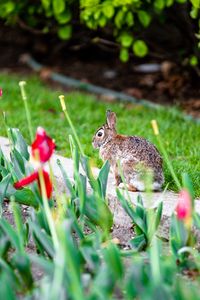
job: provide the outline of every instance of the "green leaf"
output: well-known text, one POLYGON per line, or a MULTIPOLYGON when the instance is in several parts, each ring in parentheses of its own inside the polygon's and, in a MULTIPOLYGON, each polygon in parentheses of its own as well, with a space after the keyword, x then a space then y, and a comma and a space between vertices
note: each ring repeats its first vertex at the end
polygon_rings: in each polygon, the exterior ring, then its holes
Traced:
MULTIPOLYGON (((130 217, 132 219, 133 223, 135 223, 145 235, 146 237, 147 232, 146 225, 143 219, 136 213, 134 209, 128 201, 127 201, 119 190, 118 188, 117 191, 117 195, 118 199, 120 202, 122 206, 126 212, 130 217)), ((141 205, 140 203, 139 205, 141 205)))
POLYGON ((72 32, 72 26, 70 25, 65 25, 67 26, 63 26, 58 29, 58 34, 59 38, 63 40, 67 40, 70 39, 72 32))
POLYGON ((12 261, 11 261, 13 266, 17 269, 23 281, 23 282, 29 290, 33 285, 33 279, 32 275, 30 262, 29 258, 25 253, 21 254, 17 253, 12 257, 12 261))
POLYGON ((134 25, 134 16, 132 12, 130 10, 126 15, 125 21, 126 19, 126 24, 130 27, 134 25))
POLYGON ((141 251, 146 248, 147 242, 144 234, 140 234, 142 235, 139 235, 130 240, 129 243, 132 248, 138 251, 141 251))
POLYGON ((26 228, 23 221, 21 210, 18 204, 13 199, 11 202, 11 205, 15 222, 16 230, 18 234, 21 244, 25 245, 26 240, 26 228))
POLYGON ((151 21, 151 15, 147 13, 147 12, 143 10, 139 10, 138 13, 138 17, 140 22, 144 27, 148 27, 151 21))
POLYGON ((0 218, 0 226, 2 229, 6 234, 12 245, 17 251, 22 252, 23 252, 23 245, 21 243, 20 239, 18 235, 13 228, 7 221, 2 218, 1 220, 0 218))
POLYGON ((19 203, 19 204, 23 204, 29 206, 31 206, 35 208, 38 208, 38 203, 34 194, 30 189, 24 188, 21 190, 14 190, 16 191, 12 194, 7 194, 6 197, 10 198, 11 195, 13 195, 15 199, 15 201, 19 203))
POLYGON ((36 209, 38 206, 38 202, 34 194, 31 189, 25 188, 24 188, 20 190, 16 190, 13 186, 12 179, 10 174, 9 174, 5 177, 4 177, 0 183, 0 204, 4 199, 5 198, 10 199, 12 195, 15 199, 17 203, 35 207, 36 209))
POLYGON ((111 18, 113 17, 115 11, 113 5, 109 3, 105 3, 103 6, 103 9, 102 10, 105 16, 110 19, 111 18))
POLYGON ((105 26, 107 22, 107 18, 103 15, 102 14, 98 20, 98 23, 100 27, 104 27, 105 26))
POLYGON ((5 196, 6 198, 6 193, 10 182, 11 180, 11 174, 9 174, 5 177, 4 177, 0 183, 0 206, 4 200, 5 196))
POLYGON ((85 214, 93 224, 100 226, 101 228, 107 232, 110 230, 113 224, 113 217, 111 212, 109 208, 103 200, 97 196, 92 195, 88 195, 86 200, 85 207, 85 214))
POLYGON ((18 179, 22 179, 20 178, 24 177, 25 173, 25 165, 24 160, 20 153, 15 147, 14 150, 13 148, 10 154, 11 158, 11 161, 13 165, 13 169, 18 179))
POLYGON ((123 47, 127 47, 127 48, 131 46, 133 42, 133 36, 127 32, 123 32, 125 33, 121 34, 119 38, 121 43, 123 47))
POLYGON ((133 47, 133 51, 135 55, 139 57, 143 57, 147 55, 148 51, 148 48, 146 44, 143 40, 138 40, 134 42, 133 47))
POLYGON ((9 130, 13 145, 21 155, 22 156, 27 160, 29 160, 29 157, 28 146, 20 132, 18 128, 9 128, 9 130))
POLYGON ((193 216, 193 220, 195 225, 199 230, 200 228, 200 215, 196 212, 194 212, 193 216))
POLYGON ((91 270, 95 271, 97 268, 99 264, 100 260, 100 258, 96 250, 93 245, 93 241, 91 239, 87 238, 86 238, 81 241, 80 249, 81 253, 85 260, 91 270))
POLYGON ((99 185, 98 180, 95 179, 90 166, 88 157, 84 156, 83 158, 82 156, 81 162, 83 169, 85 172, 89 181, 89 183, 91 186, 93 190, 93 191, 97 192, 98 195, 101 195, 101 193, 99 185))
POLYGON ((182 175, 182 179, 183 187, 186 188, 186 189, 189 193, 192 199, 192 203, 194 206, 195 193, 194 189, 193 184, 188 174, 187 173, 183 173, 182 175))
POLYGON ((120 50, 120 60, 125 63, 129 60, 129 52, 127 48, 122 47, 120 50))
POLYGON ((157 208, 158 209, 150 209, 146 210, 147 220, 147 233, 148 243, 149 245, 151 241, 157 230, 158 226, 159 226, 162 215, 162 210, 163 204, 164 203, 160 202, 157 208))
POLYGON ((59 24, 64 24, 68 23, 71 19, 71 13, 69 9, 66 10, 60 14, 55 16, 57 21, 58 21, 59 24))
POLYGON ((41 0, 43 6, 47 11, 49 9, 51 4, 51 0, 41 0))
POLYGON ((38 239, 37 240, 42 248, 50 257, 54 257, 54 249, 52 240, 50 236, 48 236, 46 232, 41 230, 41 229, 37 224, 32 222, 33 221, 29 221, 29 225, 31 230, 32 230, 34 239, 38 239))
POLYGON ((198 9, 199 7, 200 9, 200 0, 190 0, 190 1, 194 7, 198 9))
POLYGON ((124 12, 121 10, 119 10, 116 15, 115 18, 115 20, 114 21, 117 28, 121 28, 124 22, 124 12))
POLYGON ((155 9, 159 10, 163 10, 165 6, 165 0, 155 0, 154 3, 154 5, 155 9))
POLYGON ((55 15, 61 14, 65 9, 65 0, 53 0, 53 10, 55 15))
POLYGON ((156 212, 155 225, 155 229, 157 229, 160 223, 162 216, 163 206, 163 202, 159 202, 161 203, 159 204, 157 209, 156 212))
POLYGON ((108 268, 112 269, 112 276, 116 277, 115 278, 115 280, 122 278, 123 274, 123 266, 122 261, 121 259, 119 250, 115 244, 111 243, 109 243, 109 245, 105 248, 103 249, 103 253, 105 260, 105 261, 108 266, 108 268))
POLYGON ((0 280, 0 299, 5 299, 6 296, 6 300, 16 300, 16 296, 15 298, 13 291, 12 293, 12 288, 19 286, 20 286, 20 283, 14 271, 9 264, 5 262, 1 257, 0 260, 0 268, 2 271, 3 268, 4 272, 1 271, 1 274, 2 275, 3 274, 6 279, 4 283, 2 276, 1 277, 0 280))
POLYGON ((98 177, 98 179, 97 179, 99 183, 101 192, 102 193, 102 197, 105 198, 106 194, 107 183, 109 171, 110 169, 110 165, 108 161, 106 161, 100 171, 98 177))
MULTIPOLYGON (((62 225, 57 229, 59 239, 62 241, 61 248, 61 258, 63 253, 63 263, 65 263, 65 267, 67 271, 70 271, 70 285, 68 285, 68 292, 73 295, 73 299, 76 300, 84 299, 83 292, 83 290, 81 278, 81 267, 80 269, 81 257, 80 252, 75 241, 74 240, 72 233, 72 228, 73 228, 71 220, 66 219, 62 225)), ((58 257, 60 256, 58 252, 58 257)))
POLYGON ((194 7, 193 6, 190 12, 190 14, 191 18, 196 19, 198 16, 199 9, 194 7))
POLYGON ((170 232, 170 245, 173 252, 175 256, 177 256, 178 250, 187 245, 188 237, 188 232, 184 225, 184 223, 178 220, 177 219, 175 215, 172 215, 171 221, 170 232))
POLYGON ((57 166, 58 165, 61 171, 64 181, 66 187, 69 191, 72 198, 72 199, 76 198, 76 194, 72 184, 71 183, 71 182, 65 170, 62 165, 60 160, 58 158, 57 162, 57 166))
POLYGON ((2 15, 6 15, 5 16, 10 14, 14 11, 16 6, 14 2, 12 1, 5 1, 7 2, 3 4, 4 14, 2 15))
POLYGON ((31 261, 35 264, 39 265, 44 271, 48 276, 51 275, 53 275, 54 269, 54 265, 52 261, 48 259, 38 255, 34 254, 30 254, 29 256, 31 261))
POLYGON ((198 60, 197 56, 193 55, 192 55, 189 60, 190 65, 193 67, 197 66, 198 64, 198 60))
POLYGON ((87 180, 86 176, 85 176, 81 174, 76 174, 75 177, 75 179, 77 191, 78 196, 80 201, 79 200, 80 208, 79 206, 81 214, 83 214, 85 209, 86 198, 87 194, 87 187, 86 189, 87 180))
POLYGON ((174 0, 166 0, 166 6, 169 7, 174 3, 174 0))

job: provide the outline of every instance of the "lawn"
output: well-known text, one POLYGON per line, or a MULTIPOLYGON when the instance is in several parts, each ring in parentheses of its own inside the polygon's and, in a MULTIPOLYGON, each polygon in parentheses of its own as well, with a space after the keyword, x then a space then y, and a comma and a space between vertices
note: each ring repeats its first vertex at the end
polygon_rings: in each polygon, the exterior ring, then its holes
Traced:
MULTIPOLYGON (((45 128, 49 134, 56 140, 57 148, 57 152, 69 157, 70 151, 68 140, 68 134, 71 134, 70 129, 61 111, 58 95, 65 93, 68 110, 73 121, 86 154, 91 157, 94 165, 100 166, 101 162, 98 157, 98 151, 93 149, 91 143, 92 137, 98 127, 102 125, 105 120, 105 113, 108 108, 116 112, 118 117, 118 131, 123 134, 143 136, 152 142, 156 144, 156 139, 152 131, 150 121, 155 118, 159 125, 161 135, 172 163, 179 178, 183 172, 189 173, 195 188, 196 196, 200 196, 200 161, 199 157, 200 141, 200 125, 190 121, 186 121, 180 111, 176 108, 166 108, 166 107, 154 109, 145 107, 138 105, 131 105, 127 103, 110 103, 101 101, 93 95, 77 92, 64 92, 60 89, 51 88, 43 83, 35 76, 21 76, 9 75, 0 73, 0 86, 3 90, 3 95, 0 107, 1 115, 5 110, 7 117, 7 122, 12 127, 18 127, 29 143, 30 143, 25 115, 18 84, 19 80, 27 80, 27 85, 26 90, 34 128, 41 126, 45 128)), ((164 164, 166 183, 169 183, 169 188, 175 190, 175 186, 172 177, 164 164)), ((2 116, 0 119, 0 135, 6 135, 2 116)))

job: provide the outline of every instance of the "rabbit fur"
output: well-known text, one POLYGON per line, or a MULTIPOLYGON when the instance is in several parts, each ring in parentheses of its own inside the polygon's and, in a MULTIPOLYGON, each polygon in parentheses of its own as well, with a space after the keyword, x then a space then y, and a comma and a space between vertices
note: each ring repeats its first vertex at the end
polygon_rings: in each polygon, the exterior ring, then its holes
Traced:
POLYGON ((92 143, 94 148, 98 148, 101 159, 104 161, 108 160, 110 164, 114 174, 116 185, 123 188, 123 185, 118 166, 120 165, 129 191, 145 191, 145 174, 152 173, 152 190, 157 191, 161 190, 164 182, 164 177, 162 167, 162 159, 156 147, 144 138, 135 136, 128 136, 117 134, 116 127, 116 113, 107 110, 106 123, 99 128, 94 135, 92 143))

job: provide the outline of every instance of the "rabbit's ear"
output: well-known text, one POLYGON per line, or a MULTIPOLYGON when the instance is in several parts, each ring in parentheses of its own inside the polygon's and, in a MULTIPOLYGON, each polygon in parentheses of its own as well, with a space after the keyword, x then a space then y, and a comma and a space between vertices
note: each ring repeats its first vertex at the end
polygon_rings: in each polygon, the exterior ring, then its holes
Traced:
POLYGON ((107 110, 106 115, 107 119, 107 123, 109 127, 109 128, 114 129, 115 129, 116 125, 116 115, 115 113, 110 111, 111 110, 107 110))

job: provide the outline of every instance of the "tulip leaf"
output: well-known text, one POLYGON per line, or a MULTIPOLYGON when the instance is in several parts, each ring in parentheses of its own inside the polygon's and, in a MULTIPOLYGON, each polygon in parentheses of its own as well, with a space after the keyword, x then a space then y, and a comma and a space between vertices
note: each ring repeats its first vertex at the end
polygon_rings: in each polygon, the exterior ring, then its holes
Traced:
POLYGON ((16 268, 20 275, 27 288, 30 289, 33 285, 33 279, 32 275, 31 270, 30 260, 27 254, 23 253, 23 254, 16 253, 12 258, 12 260, 11 262, 14 268, 16 268))
POLYGON ((108 231, 110 230, 113 224, 113 218, 112 214, 110 210, 104 201, 100 198, 96 197, 93 195, 88 195, 87 198, 85 205, 85 214, 93 224, 100 226, 103 230, 108 231))
POLYGON ((110 167, 110 165, 108 161, 106 161, 100 171, 98 176, 98 180, 100 187, 101 193, 103 198, 105 198, 106 194, 107 183, 110 167))
POLYGON ((18 236, 18 235, 14 229, 6 220, 2 218, 1 220, 0 218, 0 226, 4 232, 5 232, 13 247, 20 252, 24 251, 23 250, 23 246, 20 242, 20 240, 18 236))
POLYGON ((30 254, 29 257, 31 261, 32 262, 36 264, 44 270, 46 274, 50 275, 53 274, 54 270, 54 266, 52 261, 41 256, 39 256, 35 254, 30 254))
POLYGON ((69 191, 72 198, 72 199, 76 198, 76 194, 69 178, 59 159, 57 161, 57 165, 58 165, 61 171, 64 181, 66 187, 69 191))
MULTIPOLYGON (((22 190, 16 190, 14 194, 13 195, 15 199, 15 201, 21 204, 34 207, 35 208, 39 207, 38 206, 38 203, 34 194, 31 190, 27 188, 23 188, 22 190)), ((11 195, 9 195, 8 197, 9 199, 11 195)))
MULTIPOLYGON (((138 215, 135 210, 128 201, 127 201, 119 190, 118 188, 117 191, 117 195, 118 199, 120 202, 122 206, 126 212, 130 217, 132 219, 133 223, 137 225, 142 232, 146 235, 147 233, 146 225, 144 221, 141 217, 139 213, 138 215)), ((140 203, 139 205, 141 205, 140 203)))
POLYGON ((0 183, 0 203, 1 205, 4 200, 5 197, 6 199, 6 193, 11 180, 11 174, 9 174, 5 177, 4 177, 0 183))
POLYGON ((105 261, 110 269, 112 269, 113 273, 113 277, 114 276, 116 280, 122 278, 123 274, 123 268, 122 261, 120 257, 120 253, 119 250, 115 244, 111 243, 104 249, 103 248, 103 253, 105 260, 105 261))
POLYGON ((147 241, 144 234, 140 234, 142 235, 138 235, 129 241, 130 246, 134 249, 138 251, 139 251, 143 250, 146 246, 147 245, 147 241))
POLYGON ((27 160, 29 160, 29 157, 28 146, 23 137, 18 128, 9 128, 10 135, 12 139, 13 147, 15 147, 17 150, 21 155, 23 157, 27 160))
POLYGON ((15 173, 16 174, 18 179, 22 178, 25 174, 25 166, 23 158, 16 148, 15 148, 11 151, 10 156, 11 154, 11 161, 13 165, 13 169, 15 173))
POLYGON ((35 223, 34 223, 31 221, 29 221, 29 225, 31 230, 32 230, 34 238, 35 239, 37 240, 42 248, 48 255, 48 256, 53 257, 54 255, 54 250, 53 243, 51 237, 47 235, 45 231, 42 231, 40 227, 35 223))

